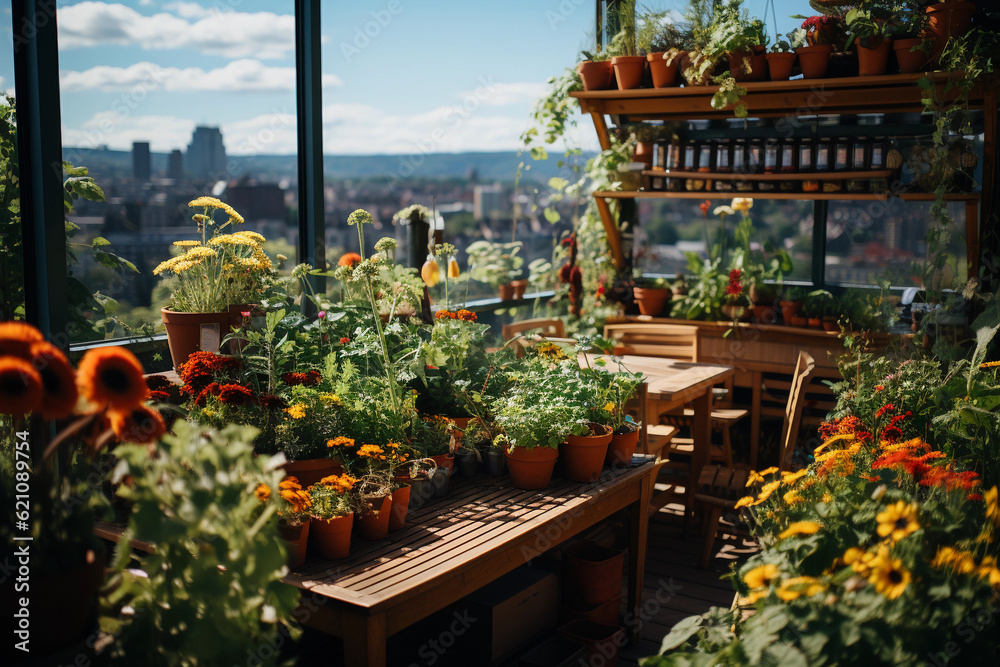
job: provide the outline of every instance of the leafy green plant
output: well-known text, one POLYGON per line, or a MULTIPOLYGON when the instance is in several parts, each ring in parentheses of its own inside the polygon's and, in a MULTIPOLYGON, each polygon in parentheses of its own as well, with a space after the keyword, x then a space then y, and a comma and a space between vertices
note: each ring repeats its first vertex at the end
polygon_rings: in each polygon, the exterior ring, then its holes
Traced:
POLYGON ((502 243, 480 240, 474 242, 468 246, 467 250, 470 266, 469 275, 474 279, 495 286, 504 285, 519 277, 524 260, 519 255, 522 246, 521 242, 502 243))
POLYGON ((837 315, 837 301, 833 294, 825 290, 819 289, 808 293, 805 298, 802 312, 805 316, 813 318, 821 318, 828 315, 837 315))
POLYGON ((671 316, 679 319, 715 321, 723 318, 722 308, 727 302, 726 286, 728 281, 726 276, 720 271, 721 257, 715 256, 703 259, 697 253, 689 252, 685 254, 687 259, 687 292, 672 302, 671 316))
POLYGON ((768 41, 763 22, 758 19, 750 19, 747 10, 743 8, 743 0, 729 0, 728 3, 717 8, 714 17, 711 27, 711 38, 706 47, 706 52, 711 55, 718 56, 748 51, 755 47, 765 47, 768 41))
POLYGON ((504 396, 494 399, 493 409, 497 426, 503 431, 493 440, 497 445, 502 444, 512 450, 515 446, 530 449, 538 447, 558 448, 568 435, 583 435, 588 433, 589 406, 582 405, 575 398, 581 389, 579 373, 554 372, 552 367, 545 365, 534 365, 515 376, 515 387, 504 396))
MULTIPOLYGON (((117 602, 134 610, 121 628, 104 627, 121 635, 111 647, 114 663, 174 666, 238 664, 262 646, 272 650, 256 652, 259 664, 276 664, 277 648, 298 632, 291 616, 299 597, 298 590, 280 580, 287 571, 285 547, 272 520, 276 505, 261 506, 255 492, 261 482, 276 490, 283 474, 275 468, 278 461, 252 455, 253 428, 230 426, 218 433, 181 421, 174 425, 175 434, 164 438, 154 457, 145 446, 130 445, 117 447, 119 480, 127 475, 132 482, 121 487, 120 493, 134 504, 123 543, 133 538, 156 544, 155 552, 136 557, 146 576, 136 577, 124 572, 117 602)), ((133 557, 129 548, 119 548, 115 563, 121 572, 133 557)))
POLYGON ((892 25, 889 20, 893 17, 892 8, 879 3, 869 3, 861 7, 850 9, 845 16, 845 22, 849 32, 848 43, 853 43, 856 38, 864 48, 877 48, 885 38, 892 36, 892 25))

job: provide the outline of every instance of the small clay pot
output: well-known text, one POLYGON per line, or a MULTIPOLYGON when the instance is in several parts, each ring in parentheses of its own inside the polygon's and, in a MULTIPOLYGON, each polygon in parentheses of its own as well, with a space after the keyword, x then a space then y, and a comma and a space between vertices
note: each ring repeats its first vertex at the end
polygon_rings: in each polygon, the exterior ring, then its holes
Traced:
POLYGON ((529 284, 527 279, 519 279, 511 282, 513 289, 513 299, 522 299, 529 284))
POLYGON ((611 60, 618 83, 619 89, 623 90, 640 88, 647 61, 645 56, 616 56, 611 60))
POLYGON ((786 81, 790 79, 797 57, 796 53, 767 53, 766 58, 770 81, 786 81))
POLYGON ((893 40, 890 38, 883 38, 877 46, 869 48, 861 45, 860 39, 855 40, 859 61, 859 76, 877 76, 887 74, 889 55, 892 50, 893 40))
POLYGON ((834 50, 833 46, 829 44, 821 44, 821 45, 801 47, 796 50, 804 79, 819 79, 825 77, 829 66, 830 58, 834 50))
POLYGON ((509 283, 498 286, 499 298, 504 301, 515 300, 515 289, 513 284, 509 283))
POLYGON ((915 73, 921 71, 928 62, 928 53, 922 49, 916 49, 914 48, 922 44, 923 40, 919 38, 898 39, 894 41, 893 46, 901 73, 915 73))
POLYGON ((744 82, 761 81, 767 79, 768 69, 764 47, 757 46, 751 51, 739 51, 729 54, 729 63, 732 76, 738 82, 744 82), (746 64, 749 60, 749 71, 747 71, 746 64))
POLYGON ((597 62, 591 61, 584 61, 577 66, 583 83, 584 91, 590 91, 607 90, 612 88, 614 81, 614 71, 611 61, 605 61, 597 62))
POLYGON ((664 57, 666 52, 648 53, 646 57, 648 61, 653 85, 656 88, 674 87, 677 83, 678 70, 676 59, 672 62, 668 64, 664 57))

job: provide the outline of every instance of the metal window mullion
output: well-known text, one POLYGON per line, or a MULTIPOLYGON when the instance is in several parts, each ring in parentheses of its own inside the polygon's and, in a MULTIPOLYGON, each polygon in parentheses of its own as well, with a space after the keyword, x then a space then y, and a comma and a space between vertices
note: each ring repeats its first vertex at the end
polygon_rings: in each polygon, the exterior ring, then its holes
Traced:
POLYGON ((15 87, 17 106, 17 136, 25 292, 26 318, 59 348, 68 349, 69 335, 67 328, 67 262, 64 209, 57 25, 55 2, 43 0, 25 0, 12 3, 12 38, 14 45, 15 87))
POLYGON ((825 200, 815 200, 814 205, 814 223, 812 249, 812 281, 816 289, 826 288, 825 277, 825 267, 827 231, 827 220, 829 209, 829 202, 825 200))
MULTIPOLYGON (((295 0, 296 89, 298 145, 298 262, 310 264, 320 270, 326 270, 325 247, 325 214, 323 184, 323 164, 321 54, 320 0, 295 0)), ((325 278, 311 275, 310 280, 315 291, 319 294, 325 290, 325 278)), ((305 298, 303 308, 308 308, 305 298)))

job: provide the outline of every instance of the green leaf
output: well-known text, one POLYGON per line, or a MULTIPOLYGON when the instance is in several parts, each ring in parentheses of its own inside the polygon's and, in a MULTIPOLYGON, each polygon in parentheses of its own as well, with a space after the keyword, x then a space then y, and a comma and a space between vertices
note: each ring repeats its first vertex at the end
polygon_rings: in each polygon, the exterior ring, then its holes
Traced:
POLYGON ((661 642, 660 655, 681 645, 697 633, 701 626, 703 618, 700 616, 692 616, 682 620, 674 625, 670 633, 665 636, 661 642))

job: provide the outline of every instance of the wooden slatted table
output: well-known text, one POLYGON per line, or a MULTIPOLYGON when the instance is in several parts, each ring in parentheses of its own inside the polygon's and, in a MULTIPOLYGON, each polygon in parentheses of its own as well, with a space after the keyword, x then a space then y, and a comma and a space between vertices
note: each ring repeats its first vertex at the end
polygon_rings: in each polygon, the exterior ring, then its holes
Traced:
POLYGON ((286 577, 285 581, 304 590, 298 617, 306 624, 343 639, 346 665, 380 667, 386 664, 386 638, 469 594, 622 509, 629 509, 630 521, 628 608, 627 620, 633 641, 638 640, 647 530, 647 511, 655 466, 652 457, 636 457, 631 466, 606 469, 598 482, 582 484, 557 478, 543 491, 523 491, 513 487, 509 477, 477 477, 472 480, 453 479, 451 496, 410 512, 406 527, 375 543, 354 537, 351 556, 339 561, 310 561, 286 577))

